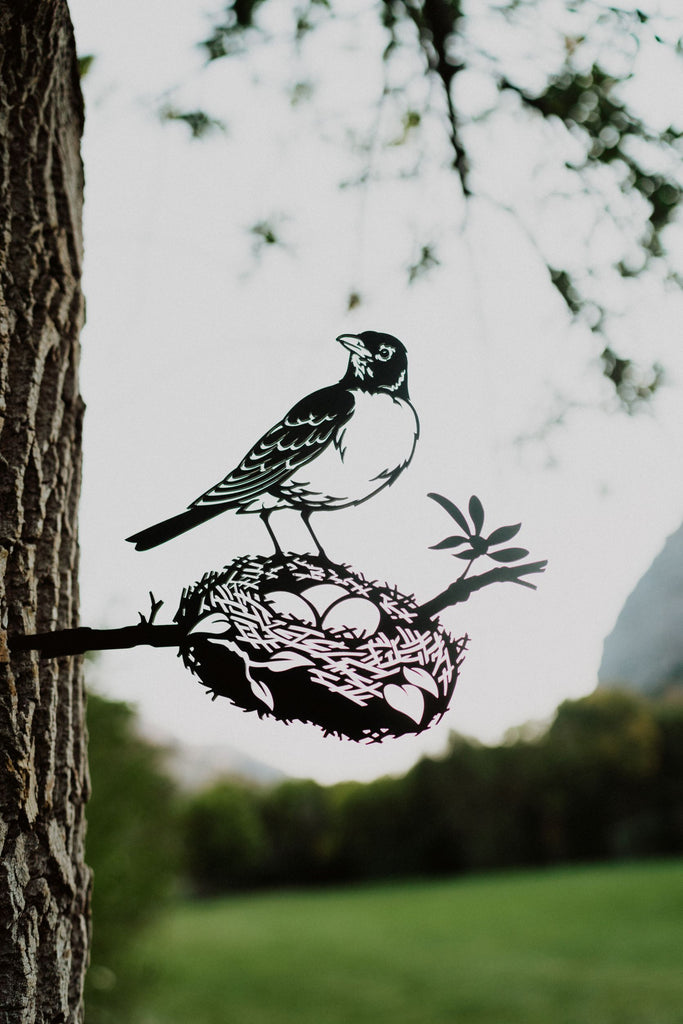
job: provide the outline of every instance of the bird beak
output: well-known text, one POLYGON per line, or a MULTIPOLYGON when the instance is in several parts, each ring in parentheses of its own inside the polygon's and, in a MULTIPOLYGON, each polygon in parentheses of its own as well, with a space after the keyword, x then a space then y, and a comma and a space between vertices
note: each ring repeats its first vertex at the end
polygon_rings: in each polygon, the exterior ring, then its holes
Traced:
POLYGON ((370 358, 370 353, 361 338, 356 335, 350 334, 342 334, 335 339, 353 354, 361 358, 366 360, 370 358))

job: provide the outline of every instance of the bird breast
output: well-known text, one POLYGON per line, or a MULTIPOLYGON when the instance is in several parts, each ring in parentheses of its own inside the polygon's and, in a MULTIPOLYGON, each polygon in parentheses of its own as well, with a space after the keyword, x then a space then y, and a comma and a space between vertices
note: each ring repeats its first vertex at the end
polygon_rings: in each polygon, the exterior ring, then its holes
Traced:
POLYGON ((332 444, 316 458, 300 469, 287 481, 280 484, 279 491, 288 504, 305 506, 310 509, 334 509, 360 503, 393 481, 412 458, 418 434, 418 420, 412 405, 385 392, 371 394, 353 389, 355 405, 353 415, 339 430, 332 444))

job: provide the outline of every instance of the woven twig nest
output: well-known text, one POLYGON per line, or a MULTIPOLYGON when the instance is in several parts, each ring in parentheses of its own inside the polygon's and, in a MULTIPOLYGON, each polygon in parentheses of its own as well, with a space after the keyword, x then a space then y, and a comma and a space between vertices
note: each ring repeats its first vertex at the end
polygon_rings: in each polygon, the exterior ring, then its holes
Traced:
POLYGON ((243 556, 220 572, 212 572, 183 594, 175 620, 185 633, 179 648, 184 661, 214 696, 224 696, 242 709, 282 720, 314 723, 328 732, 353 739, 378 741, 391 736, 422 732, 440 718, 449 706, 467 639, 454 640, 440 625, 422 613, 412 598, 363 578, 358 572, 311 557, 290 555, 286 565, 274 558, 243 556))

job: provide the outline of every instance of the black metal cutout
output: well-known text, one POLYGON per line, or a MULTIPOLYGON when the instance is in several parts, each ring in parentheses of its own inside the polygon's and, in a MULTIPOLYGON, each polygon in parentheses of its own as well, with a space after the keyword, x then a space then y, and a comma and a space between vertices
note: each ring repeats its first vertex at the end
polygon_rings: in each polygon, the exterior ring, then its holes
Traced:
POLYGON ((243 709, 278 718, 313 723, 330 733, 358 740, 375 740, 424 731, 445 712, 451 699, 467 638, 456 640, 419 608, 414 600, 385 585, 374 584, 347 566, 337 566, 310 556, 288 555, 286 566, 276 558, 243 556, 220 573, 211 573, 184 594, 175 620, 186 631, 179 648, 184 661, 214 696, 224 696, 243 709))
POLYGON ((140 550, 147 550, 174 538, 225 511, 261 514, 277 553, 281 549, 269 521, 270 513, 287 507, 299 511, 321 554, 325 554, 309 522, 312 512, 335 510, 358 505, 395 481, 411 460, 419 434, 419 422, 408 393, 406 347, 392 335, 367 331, 358 335, 344 334, 336 338, 350 353, 346 374, 337 384, 321 389, 302 399, 250 449, 238 466, 222 480, 194 501, 185 511, 126 538, 140 550))
POLYGON ((215 699, 220 695, 244 710, 290 722, 314 723, 327 733, 369 742, 424 731, 440 719, 449 707, 469 638, 451 636, 438 620, 438 614, 492 583, 509 582, 536 589, 525 577, 545 571, 547 561, 518 563, 530 553, 525 548, 506 546, 519 532, 521 524, 502 526, 483 536, 485 513, 479 497, 470 497, 467 515, 449 499, 437 493, 429 494, 457 524, 459 531, 432 546, 467 563, 456 581, 423 604, 387 585, 371 581, 350 567, 329 560, 309 522, 313 512, 356 506, 393 482, 411 460, 419 432, 418 418, 408 396, 406 348, 391 335, 367 332, 337 338, 351 352, 347 370, 340 382, 304 398, 250 450, 237 468, 180 514, 127 538, 142 550, 156 546, 227 510, 260 514, 276 551, 272 557, 244 555, 184 591, 173 624, 156 624, 161 604, 150 591, 150 612, 135 625, 106 631, 82 627, 45 634, 8 637, 10 651, 39 650, 43 658, 146 645, 174 648, 215 699), (271 514, 281 508, 297 509, 317 549, 316 555, 284 553, 270 522, 271 514), (470 576, 473 563, 483 557, 499 564, 485 573, 470 576))

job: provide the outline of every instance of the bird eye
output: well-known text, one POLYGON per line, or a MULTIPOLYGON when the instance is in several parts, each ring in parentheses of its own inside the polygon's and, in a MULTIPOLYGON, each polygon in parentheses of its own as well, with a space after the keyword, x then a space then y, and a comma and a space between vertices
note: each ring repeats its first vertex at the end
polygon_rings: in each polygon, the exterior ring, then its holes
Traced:
POLYGON ((376 358, 381 361, 386 361, 390 359, 394 352, 394 350, 391 346, 383 345, 378 350, 376 358))

